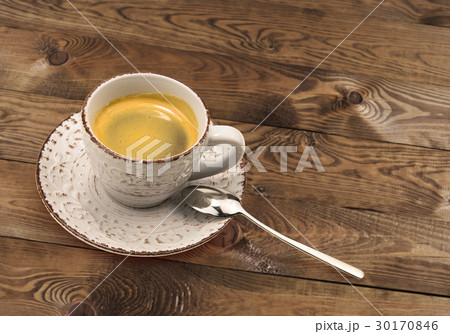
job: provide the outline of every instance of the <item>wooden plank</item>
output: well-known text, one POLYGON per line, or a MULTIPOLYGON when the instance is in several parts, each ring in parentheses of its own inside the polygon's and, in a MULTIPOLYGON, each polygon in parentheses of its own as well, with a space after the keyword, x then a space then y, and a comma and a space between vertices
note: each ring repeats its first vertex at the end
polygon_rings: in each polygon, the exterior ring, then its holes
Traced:
MULTIPOLYGON (((430 293, 438 295, 450 295, 448 276, 450 269, 449 248, 450 228, 448 221, 434 220, 427 218, 392 215, 374 212, 341 208, 292 199, 291 196, 281 199, 258 186, 293 225, 286 222, 249 184, 244 199, 244 206, 259 219, 275 229, 301 242, 307 243, 295 229, 299 231, 318 249, 363 269, 367 275, 363 281, 352 280, 353 283, 385 288, 430 293)), ((242 218, 237 218, 217 237, 205 245, 188 252, 167 258, 171 260, 263 273, 341 282, 347 282, 331 268, 285 245, 242 218)), ((9 177, 0 179, 0 235, 72 246, 90 248, 69 234, 50 217, 40 200, 34 185, 34 165, 0 160, 0 173, 9 177)), ((272 191, 280 192, 281 187, 272 191)))
MULTIPOLYGON (((385 21, 396 21, 427 25, 438 27, 450 27, 450 22, 449 18, 450 10, 450 4, 445 0, 398 0, 394 1, 384 1, 376 11, 372 13, 371 17, 381 19, 385 21)), ((295 1, 291 0, 263 0, 257 2, 264 11, 265 5, 274 7, 270 8, 275 11, 281 6, 286 7, 292 15, 302 13, 315 17, 318 21, 329 20, 334 20, 338 21, 354 17, 359 13, 368 13, 382 1, 380 0, 347 0, 343 1, 335 0, 327 0, 326 3, 318 1, 310 0, 295 1)))
MULTIPOLYGON (((340 1, 327 2, 327 10, 318 11, 312 8, 264 2, 259 8, 253 1, 245 1, 238 4, 211 0, 207 5, 203 1, 163 3, 159 4, 137 1, 133 5, 123 6, 121 2, 101 2, 77 1, 76 6, 111 40, 144 43, 158 47, 162 45, 177 49, 239 56, 259 60, 263 59, 291 65, 301 65, 312 69, 340 43, 344 38, 379 2, 375 0, 367 0, 362 5, 354 6, 355 1, 350 1, 344 10, 340 1), (326 12, 327 18, 319 16, 326 12)), ((450 37, 445 28, 385 19, 382 15, 371 17, 352 34, 321 67, 326 70, 372 75, 415 82, 447 85, 450 75, 446 64, 450 51, 450 37)), ((96 33, 68 3, 53 5, 43 1, 29 2, 17 0, 13 2, 0 4, 0 10, 3 25, 35 29, 37 25, 49 32, 74 31, 97 37, 96 33)), ((405 0, 397 9, 403 12, 411 7, 405 0)), ((431 6, 437 11, 449 7, 443 4, 431 6)), ((426 23, 433 23, 433 17, 426 23)))
POLYGON ((268 148, 261 153, 260 160, 267 169, 268 173, 249 173, 249 182, 260 188, 262 193, 271 198, 286 198, 341 207, 354 207, 404 215, 416 215, 428 218, 438 218, 446 220, 450 219, 450 206, 449 197, 450 191, 449 162, 450 156, 448 151, 430 149, 362 140, 357 141, 344 137, 262 126, 256 132, 251 132, 253 125, 226 122, 235 126, 245 133, 247 145, 253 148, 262 145, 270 146, 283 145, 293 146, 298 152, 288 154, 286 173, 280 173, 280 154, 270 152, 268 148), (315 168, 295 172, 304 150, 306 146, 313 146, 326 171, 320 174, 315 168))
MULTIPOLYGON (((280 173, 280 154, 271 152, 267 146, 260 158, 268 171, 268 173, 250 173, 249 177, 253 184, 261 187, 270 198, 285 198, 340 207, 353 207, 405 215, 412 215, 447 220, 450 216, 450 179, 449 175, 450 151, 439 150, 364 140, 358 140, 332 135, 264 126, 253 132, 254 125, 215 119, 225 124, 235 125, 243 132, 248 146, 253 150, 262 145, 268 146, 287 145, 295 146, 299 152, 289 154, 287 173, 280 173), (319 173, 315 170, 306 170, 301 173, 294 172, 306 145, 313 145, 327 173, 319 173)), ((1 99, 6 107, 0 122, 0 158, 19 161, 34 162, 45 139, 57 123, 79 107, 79 103, 71 103, 63 105, 63 101, 39 97, 13 93, 1 99)))
MULTIPOLYGON (((437 148, 450 149, 450 122, 448 86, 421 84, 368 76, 362 70, 360 74, 335 72, 319 69, 266 120, 264 124, 342 135, 347 137, 368 139, 437 148)), ((165 48, 123 42, 117 45, 140 70, 158 72, 175 78, 189 85, 203 97, 213 117, 259 124, 312 69, 304 66, 283 66, 271 62, 165 48)), ((19 29, 3 28, 2 41, 11 47, 0 56, 2 78, 0 88, 24 92, 83 100, 94 87, 109 77, 132 70, 126 62, 103 39, 72 35, 39 33, 19 29), (65 60, 50 58, 67 51, 67 62, 59 66, 52 66, 51 62, 65 60)), ((42 113, 47 109, 62 112, 61 103, 80 108, 81 103, 48 98, 34 98, 26 104, 28 108, 38 108, 42 113)), ((27 99, 26 95, 2 92, 1 105, 4 113, 24 113, 28 109, 19 109, 23 103, 15 99, 27 99)))
MULTIPOLYGON (((258 274, 150 259, 129 258, 75 311, 74 315, 261 315, 374 315, 378 314, 351 286, 258 274)), ((122 257, 109 254, 99 251, 60 246, 5 238, 1 238, 0 263, 1 268, 0 283, 1 288, 0 315, 68 315, 86 295, 121 261, 122 257)), ((385 315, 449 315, 450 299, 445 298, 359 287, 359 291, 385 315)))
POLYGON ((80 110, 81 102, 65 99, 60 99, 30 94, 19 93, 12 91, 2 90, 0 94, 0 158, 7 159, 30 162, 34 163, 37 159, 41 148, 50 133, 52 128, 54 128, 71 114, 80 110))

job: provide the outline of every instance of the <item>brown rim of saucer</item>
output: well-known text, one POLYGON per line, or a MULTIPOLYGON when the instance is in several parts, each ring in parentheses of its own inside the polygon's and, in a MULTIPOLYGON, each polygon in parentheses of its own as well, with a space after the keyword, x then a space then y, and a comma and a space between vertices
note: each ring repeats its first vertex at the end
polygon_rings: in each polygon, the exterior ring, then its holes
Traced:
POLYGON ((177 160, 181 157, 189 154, 193 151, 195 147, 199 146, 205 140, 209 129, 210 121, 211 121, 209 111, 206 106, 202 98, 193 90, 185 84, 175 79, 159 74, 150 72, 142 73, 136 72, 131 73, 125 73, 111 77, 95 87, 96 88, 92 89, 85 99, 81 111, 81 117, 83 126, 86 132, 88 133, 91 140, 93 142, 101 149, 105 152, 110 155, 114 158, 134 162, 138 162, 146 164, 151 163, 163 163, 177 160), (95 90, 99 88, 100 86, 113 79, 119 77, 130 74, 141 74, 141 76, 145 74, 152 74, 161 76, 169 79, 174 80, 183 85, 192 91, 200 100, 206 112, 206 127, 204 132, 201 138, 191 147, 185 151, 175 155, 166 158, 160 159, 151 160, 145 159, 139 159, 131 158, 127 156, 123 155, 112 150, 98 140, 88 125, 86 118, 86 113, 85 109, 87 102, 95 90))
MULTIPOLYGON (((37 191, 44 205, 52 218, 64 228, 68 232, 78 239, 98 249, 112 253, 121 255, 139 257, 155 257, 173 255, 194 249, 213 239, 221 233, 233 218, 232 216, 224 222, 223 226, 214 233, 191 245, 167 251, 158 251, 154 252, 144 251, 128 251, 124 249, 110 246, 106 244, 92 240, 85 236, 69 225, 62 219, 54 209, 48 200, 42 189, 40 174, 41 170, 40 166, 40 162, 42 158, 42 153, 50 138, 62 124, 78 113, 78 111, 65 119, 50 133, 41 147, 36 165, 36 175, 35 173, 37 191)), ((242 169, 242 174, 244 178, 242 182, 243 190, 241 200, 243 200, 245 191, 245 187, 247 179, 245 168, 246 162, 242 159, 239 164, 242 169)))

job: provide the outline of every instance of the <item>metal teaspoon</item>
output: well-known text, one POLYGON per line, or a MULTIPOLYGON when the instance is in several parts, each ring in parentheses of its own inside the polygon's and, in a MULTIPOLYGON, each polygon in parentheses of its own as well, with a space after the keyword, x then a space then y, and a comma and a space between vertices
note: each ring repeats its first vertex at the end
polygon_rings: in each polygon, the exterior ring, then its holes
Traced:
POLYGON ((238 197, 232 193, 225 190, 209 186, 193 185, 183 189, 181 193, 186 203, 197 211, 219 217, 229 217, 239 214, 243 215, 262 229, 291 246, 307 254, 359 279, 364 278, 364 272, 357 268, 332 257, 294 240, 289 238, 267 226, 248 213, 243 207, 238 197))

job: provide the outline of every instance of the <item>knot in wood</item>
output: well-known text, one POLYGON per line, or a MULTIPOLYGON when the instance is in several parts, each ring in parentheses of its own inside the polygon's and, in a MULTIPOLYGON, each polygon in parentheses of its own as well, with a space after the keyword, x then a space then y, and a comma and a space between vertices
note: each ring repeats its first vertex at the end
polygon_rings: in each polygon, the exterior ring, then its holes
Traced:
POLYGON ((357 105, 362 103, 363 99, 363 98, 360 93, 356 91, 352 91, 349 95, 349 99, 350 103, 355 104, 357 105))
POLYGON ((67 62, 68 58, 68 53, 64 51, 55 51, 48 56, 48 60, 51 65, 55 66, 59 66, 67 62))

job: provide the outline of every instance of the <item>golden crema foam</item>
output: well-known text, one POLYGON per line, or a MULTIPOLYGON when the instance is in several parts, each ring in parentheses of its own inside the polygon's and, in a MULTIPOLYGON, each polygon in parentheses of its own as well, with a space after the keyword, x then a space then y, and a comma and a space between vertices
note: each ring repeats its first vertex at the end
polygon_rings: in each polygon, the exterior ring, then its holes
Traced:
POLYGON ((117 98, 101 109, 96 117, 93 127, 94 134, 105 146, 118 153, 134 158, 155 160, 176 155, 185 151, 194 145, 198 138, 198 122, 194 112, 188 103, 175 95, 154 93, 141 93, 117 98))

